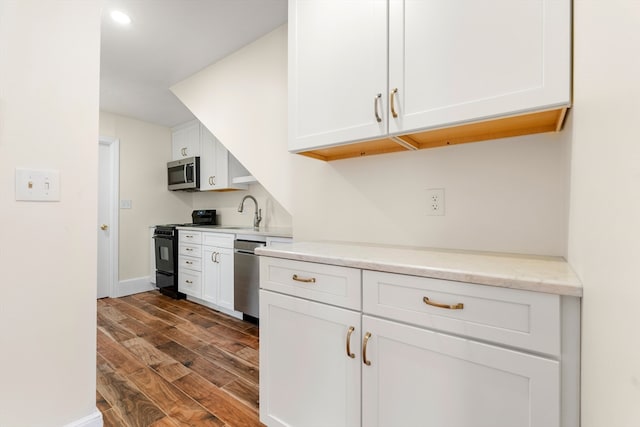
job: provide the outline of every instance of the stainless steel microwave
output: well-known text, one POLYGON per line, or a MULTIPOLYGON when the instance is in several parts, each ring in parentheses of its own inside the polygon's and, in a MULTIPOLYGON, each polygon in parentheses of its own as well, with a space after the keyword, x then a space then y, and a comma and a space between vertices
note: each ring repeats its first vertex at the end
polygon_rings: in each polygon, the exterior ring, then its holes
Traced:
POLYGON ((199 157, 191 157, 169 162, 167 164, 168 188, 170 190, 183 190, 194 191, 199 189, 200 185, 199 167, 200 159, 199 157))

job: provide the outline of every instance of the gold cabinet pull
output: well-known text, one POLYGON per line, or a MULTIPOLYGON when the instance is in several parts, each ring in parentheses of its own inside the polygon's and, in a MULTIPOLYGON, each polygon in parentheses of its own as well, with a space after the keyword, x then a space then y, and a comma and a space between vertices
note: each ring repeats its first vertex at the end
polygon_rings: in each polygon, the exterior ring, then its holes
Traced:
POLYGON ((367 359, 367 354, 366 356, 368 342, 371 337, 371 333, 367 332, 364 337, 363 342, 362 357, 363 355, 363 363, 368 366, 372 365, 371 364, 371 361, 367 359))
POLYGON ((423 302, 428 305, 440 308, 456 310, 460 309, 460 310, 464 308, 464 307, 463 303, 454 304, 452 305, 439 303, 431 301, 427 296, 423 297, 423 302))
POLYGON ((350 325, 346 338, 346 350, 347 356, 351 358, 355 358, 355 354, 351 352, 350 344, 351 338, 352 333, 355 331, 355 327, 351 326, 350 325))
POLYGON ((313 278, 306 278, 300 277, 296 274, 293 274, 292 279, 295 281, 306 283, 315 283, 317 279, 313 278))
POLYGON ((100 229, 104 231, 108 229, 108 225, 106 224, 102 224, 100 227, 100 229))
POLYGON ((381 99, 382 95, 383 94, 379 93, 374 97, 374 111, 376 120, 379 124, 382 120, 382 119, 379 114, 378 107, 379 102, 381 99))
POLYGON ((398 115, 395 109, 395 96, 399 89, 395 88, 391 91, 390 98, 390 103, 391 111, 393 118, 397 118, 399 116, 398 115))

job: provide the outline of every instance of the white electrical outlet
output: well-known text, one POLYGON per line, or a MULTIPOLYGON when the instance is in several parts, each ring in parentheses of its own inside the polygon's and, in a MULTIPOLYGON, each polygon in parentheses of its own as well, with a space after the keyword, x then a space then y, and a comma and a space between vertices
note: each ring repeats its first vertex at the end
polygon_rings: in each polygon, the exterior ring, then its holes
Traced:
POLYGON ((435 189, 427 189, 427 215, 434 216, 445 216, 445 205, 444 188, 437 188, 435 189))

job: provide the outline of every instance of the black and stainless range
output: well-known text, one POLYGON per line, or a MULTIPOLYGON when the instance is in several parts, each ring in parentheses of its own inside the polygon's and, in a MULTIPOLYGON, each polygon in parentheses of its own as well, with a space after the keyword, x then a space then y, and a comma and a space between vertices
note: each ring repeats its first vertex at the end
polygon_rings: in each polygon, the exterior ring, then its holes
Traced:
POLYGON ((192 223, 178 224, 156 225, 153 238, 155 249, 156 279, 156 285, 161 293, 176 299, 183 299, 187 296, 183 293, 179 292, 178 285, 178 251, 179 233, 178 226, 183 226, 216 225, 216 210, 208 209, 206 210, 194 210, 192 213, 192 223))

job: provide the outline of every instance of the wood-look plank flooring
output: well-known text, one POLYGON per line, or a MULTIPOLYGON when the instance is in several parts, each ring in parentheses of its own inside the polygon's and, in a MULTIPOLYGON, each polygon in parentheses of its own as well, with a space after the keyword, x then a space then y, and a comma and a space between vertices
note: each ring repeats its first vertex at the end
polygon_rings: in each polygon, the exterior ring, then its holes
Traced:
POLYGON ((241 427, 260 426, 258 411, 258 328, 251 323, 242 321, 186 300, 174 300, 155 291, 115 299, 107 298, 98 300, 97 317, 97 385, 96 400, 98 409, 103 413, 104 427, 115 426, 119 427, 212 426, 241 427))

